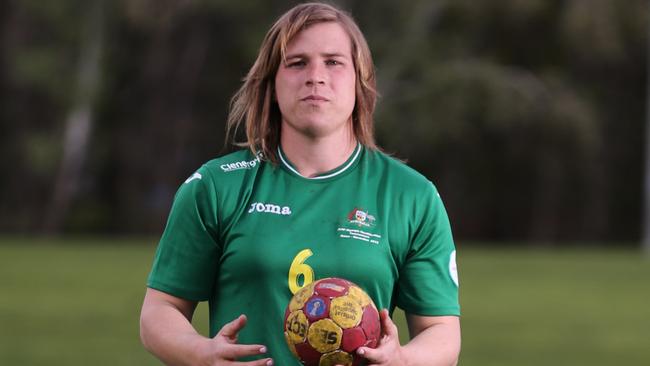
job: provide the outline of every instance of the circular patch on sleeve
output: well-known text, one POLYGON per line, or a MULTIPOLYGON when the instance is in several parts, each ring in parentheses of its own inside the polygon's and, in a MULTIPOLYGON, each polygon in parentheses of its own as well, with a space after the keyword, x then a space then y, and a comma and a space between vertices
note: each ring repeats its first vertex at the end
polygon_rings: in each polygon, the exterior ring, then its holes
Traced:
POLYGON ((456 252, 455 250, 451 253, 449 263, 449 272, 450 276, 457 287, 459 286, 458 274, 457 270, 456 257, 456 252))

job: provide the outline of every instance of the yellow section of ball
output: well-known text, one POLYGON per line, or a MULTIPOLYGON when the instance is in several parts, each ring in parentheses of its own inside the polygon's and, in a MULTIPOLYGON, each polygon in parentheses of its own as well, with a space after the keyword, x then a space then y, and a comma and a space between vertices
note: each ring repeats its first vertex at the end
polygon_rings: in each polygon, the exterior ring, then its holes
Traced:
POLYGON ((309 325, 307 318, 304 313, 300 309, 295 311, 291 312, 286 321, 285 328, 287 338, 291 343, 295 344, 304 342, 307 333, 307 329, 309 325))
POLYGON ((331 301, 330 310, 330 318, 335 321, 338 325, 344 329, 352 328, 360 323, 363 314, 361 305, 357 299, 348 295, 336 298, 331 301))
POLYGON ((348 353, 343 351, 338 350, 333 352, 322 355, 319 362, 319 366, 331 366, 338 365, 351 366, 353 361, 353 356, 348 353))
POLYGON ((359 303, 362 308, 373 302, 372 301, 371 298, 360 288, 356 286, 351 286, 348 291, 348 296, 349 296, 354 299, 359 303))
POLYGON ((301 289, 293 296, 289 304, 289 310, 294 311, 302 308, 307 300, 313 295, 314 287, 314 281, 301 289))
POLYGON ((288 346, 288 347, 293 355, 297 358, 299 358, 299 356, 296 350, 295 345, 291 339, 288 332, 285 332, 285 339, 288 346))
POLYGON ((330 352, 336 350, 340 347, 343 330, 335 323, 329 319, 322 319, 310 325, 307 337, 309 343, 313 348, 322 353, 330 352))

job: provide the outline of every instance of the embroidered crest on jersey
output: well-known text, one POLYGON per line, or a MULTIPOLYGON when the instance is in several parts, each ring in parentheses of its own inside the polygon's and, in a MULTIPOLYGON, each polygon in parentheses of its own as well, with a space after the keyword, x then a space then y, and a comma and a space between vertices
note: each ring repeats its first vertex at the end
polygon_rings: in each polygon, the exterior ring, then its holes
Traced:
POLYGON ((366 211, 355 207, 348 215, 348 219, 350 223, 355 224, 359 226, 370 227, 374 226, 375 222, 375 216, 371 215, 366 211))
POLYGON ((255 202, 250 205, 248 212, 249 214, 257 212, 258 213, 269 213, 273 214, 286 216, 292 213, 290 206, 281 206, 276 204, 270 203, 255 202))
POLYGON ((371 232, 376 225, 376 220, 375 216, 370 214, 368 210, 361 209, 361 208, 356 207, 346 215, 346 219, 337 230, 339 237, 343 239, 353 239, 358 240, 372 244, 379 244, 379 240, 381 239, 381 235, 371 232))

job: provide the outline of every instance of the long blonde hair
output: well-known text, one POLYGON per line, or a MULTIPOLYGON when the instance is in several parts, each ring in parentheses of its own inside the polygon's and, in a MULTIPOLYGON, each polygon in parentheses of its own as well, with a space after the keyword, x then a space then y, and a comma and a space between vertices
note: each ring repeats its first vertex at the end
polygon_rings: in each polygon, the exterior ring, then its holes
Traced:
POLYGON ((237 145, 249 148, 254 155, 262 154, 263 158, 274 163, 278 162, 277 148, 280 142, 281 114, 277 103, 274 99, 276 73, 281 63, 285 58, 287 45, 299 32, 315 24, 325 22, 335 22, 342 26, 351 39, 353 60, 356 74, 356 99, 352 117, 353 132, 358 142, 372 149, 378 149, 374 139, 374 125, 373 116, 377 97, 375 71, 370 50, 364 36, 351 16, 329 4, 317 3, 304 3, 296 6, 282 15, 270 29, 263 40, 256 60, 243 81, 242 85, 232 98, 227 124, 227 139, 237 145), (235 142, 237 131, 243 123, 245 127, 246 141, 242 143, 235 142))

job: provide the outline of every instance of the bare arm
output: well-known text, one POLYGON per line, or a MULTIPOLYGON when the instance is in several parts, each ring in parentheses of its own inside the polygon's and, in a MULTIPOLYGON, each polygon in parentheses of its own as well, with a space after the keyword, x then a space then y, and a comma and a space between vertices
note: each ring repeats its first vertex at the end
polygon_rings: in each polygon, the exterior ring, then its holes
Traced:
MULTIPOLYGON (((214 338, 208 338, 201 335, 194 329, 191 323, 192 316, 196 307, 196 303, 152 289, 147 289, 140 317, 140 334, 142 342, 146 349, 157 357, 167 365, 189 366, 198 365, 206 365, 217 366, 231 363, 241 357, 261 354, 266 352, 266 348, 261 345, 237 345, 237 334, 245 325, 247 318, 243 315, 225 325, 214 338)), ((238 364, 250 366, 263 366, 272 365, 272 361, 267 358, 238 364)))
POLYGON ((147 350, 162 360, 167 365, 191 365, 192 350, 196 344, 203 341, 202 336, 198 334, 191 324, 192 316, 196 307, 196 303, 181 299, 153 289, 147 289, 141 312, 140 323, 140 331, 141 341, 147 350))
POLYGON ((380 313, 382 328, 384 335, 376 349, 362 347, 357 352, 368 359, 370 366, 457 366, 460 349, 460 325, 459 318, 454 316, 419 316, 407 314, 407 321, 412 339, 404 346, 400 346, 397 326, 391 321, 388 311, 384 309, 380 313))
POLYGON ((458 317, 454 316, 442 316, 436 317, 420 316, 407 314, 407 319, 411 341, 403 347, 409 357, 408 365, 457 365, 460 351, 461 343, 460 322, 458 317))

